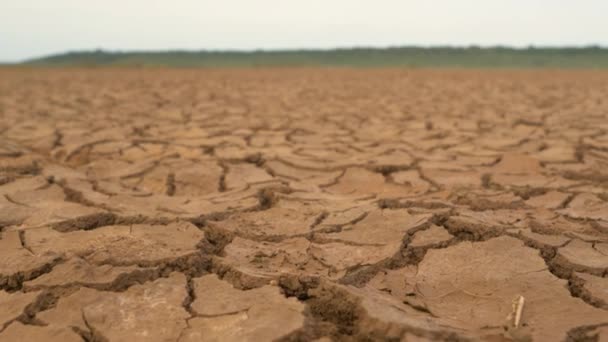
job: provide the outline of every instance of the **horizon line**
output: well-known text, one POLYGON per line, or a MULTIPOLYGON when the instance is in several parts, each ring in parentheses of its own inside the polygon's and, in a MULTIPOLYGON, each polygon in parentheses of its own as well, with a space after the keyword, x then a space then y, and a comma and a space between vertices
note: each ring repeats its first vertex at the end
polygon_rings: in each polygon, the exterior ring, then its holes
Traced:
POLYGON ((239 54, 256 53, 306 52, 324 52, 358 50, 380 50, 403 49, 409 48, 414 49, 478 49, 482 50, 487 49, 501 49, 519 51, 538 49, 539 50, 596 49, 603 50, 608 49, 608 45, 592 43, 586 44, 566 44, 562 45, 546 44, 508 45, 510 44, 433 44, 425 45, 421 44, 411 45, 386 45, 380 46, 360 44, 361 45, 350 45, 331 47, 299 47, 242 49, 238 48, 204 48, 200 49, 182 48, 152 49, 110 49, 101 47, 86 49, 71 49, 40 55, 29 57, 23 59, 8 61, 0 60, 0 64, 18 64, 41 59, 71 54, 88 53, 127 54, 150 53, 168 53, 172 52, 185 53, 235 53, 239 54))

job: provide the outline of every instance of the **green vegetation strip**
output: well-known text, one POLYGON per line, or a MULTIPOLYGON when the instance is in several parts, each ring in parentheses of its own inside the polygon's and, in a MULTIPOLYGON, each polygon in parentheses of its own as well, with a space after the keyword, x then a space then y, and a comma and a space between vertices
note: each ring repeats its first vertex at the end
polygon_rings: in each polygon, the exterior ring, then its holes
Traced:
POLYGON ((50 66, 162 66, 185 67, 245 67, 268 66, 388 67, 471 67, 558 68, 608 68, 608 48, 595 47, 573 48, 531 48, 519 49, 499 47, 488 48, 468 47, 464 48, 446 47, 425 48, 421 47, 396 47, 380 49, 364 48, 326 50, 245 51, 169 51, 147 52, 110 52, 101 50, 65 53, 26 61, 20 64, 27 65, 50 66))

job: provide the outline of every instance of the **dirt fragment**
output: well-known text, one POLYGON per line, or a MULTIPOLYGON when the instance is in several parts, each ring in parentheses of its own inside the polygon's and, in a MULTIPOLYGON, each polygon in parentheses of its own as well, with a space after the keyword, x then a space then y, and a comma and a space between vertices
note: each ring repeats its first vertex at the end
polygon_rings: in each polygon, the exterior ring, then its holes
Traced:
POLYGON ((70 329, 75 326, 78 331, 86 331, 94 335, 99 334, 109 341, 118 340, 147 341, 163 341, 169 339, 176 340, 182 330, 187 327, 186 322, 188 314, 181 305, 186 295, 185 276, 175 273, 168 277, 146 284, 133 286, 126 291, 121 293, 104 292, 83 288, 64 298, 60 299, 56 307, 50 310, 39 313, 37 317, 49 327, 53 328, 70 329), (162 320, 162 325, 158 324, 162 320))
POLYGON ((305 306, 294 298, 285 298, 280 292, 278 287, 269 285, 255 289, 244 291, 233 288, 229 283, 218 279, 216 275, 208 275, 193 280, 194 290, 197 299, 192 303, 192 309, 195 314, 188 322, 189 328, 180 336, 187 341, 197 341, 203 338, 210 341, 240 341, 244 339, 261 340, 274 340, 287 335, 302 327, 304 323, 303 311, 305 306))

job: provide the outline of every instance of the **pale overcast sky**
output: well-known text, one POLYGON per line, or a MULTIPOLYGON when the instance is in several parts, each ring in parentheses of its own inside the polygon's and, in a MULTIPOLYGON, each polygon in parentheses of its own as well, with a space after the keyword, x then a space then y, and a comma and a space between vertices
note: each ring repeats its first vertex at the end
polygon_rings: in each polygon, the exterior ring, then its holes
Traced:
POLYGON ((608 1, 604 0, 415 0, 173 0, 169 1, 153 0, 0 0, 0 61, 15 61, 48 54, 76 50, 101 48, 112 50, 223 49, 329 48, 334 47, 404 45, 511 45, 515 46, 538 45, 608 45, 608 1))

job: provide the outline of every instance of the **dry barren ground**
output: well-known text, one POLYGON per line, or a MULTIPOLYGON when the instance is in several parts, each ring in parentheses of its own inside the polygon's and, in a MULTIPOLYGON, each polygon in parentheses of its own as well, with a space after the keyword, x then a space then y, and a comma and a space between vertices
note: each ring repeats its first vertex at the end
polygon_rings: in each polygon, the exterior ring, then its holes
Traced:
POLYGON ((414 341, 441 340, 544 341, 608 339, 608 73, 587 71, 291 70, 34 70, 2 69, 0 79, 0 341, 134 341, 397 340, 414 341), (520 319, 515 318, 520 296, 525 300, 520 319))

